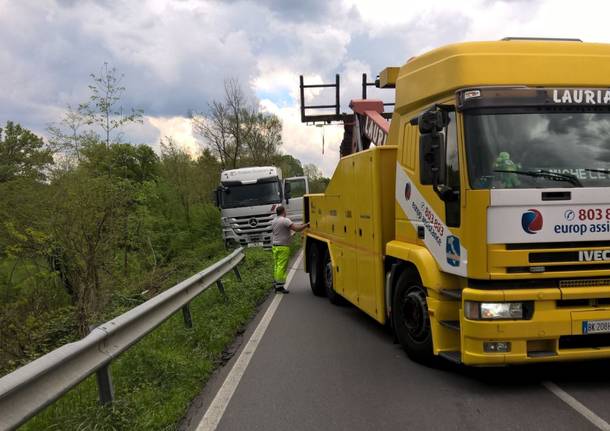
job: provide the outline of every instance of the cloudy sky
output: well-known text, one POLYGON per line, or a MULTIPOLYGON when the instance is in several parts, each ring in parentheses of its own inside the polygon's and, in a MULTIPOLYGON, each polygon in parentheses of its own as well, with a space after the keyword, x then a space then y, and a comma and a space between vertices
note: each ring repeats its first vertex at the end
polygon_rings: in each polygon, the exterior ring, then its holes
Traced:
POLYGON ((467 40, 493 40, 509 36, 579 37, 586 41, 610 43, 610 26, 606 23, 610 7, 606 1, 542 0, 538 1, 450 0, 260 0, 254 1, 204 0, 0 0, 0 124, 13 120, 43 135, 48 124, 58 121, 68 104, 75 105, 88 99, 89 73, 98 73, 105 61, 122 72, 127 90, 123 105, 143 109, 146 115, 144 125, 127 129, 128 141, 158 146, 160 137, 171 136, 192 152, 198 151, 200 144, 192 134, 187 112, 205 110, 209 101, 222 98, 223 80, 229 77, 238 78, 249 95, 259 99, 261 108, 279 115, 283 121, 283 150, 306 163, 314 163, 331 175, 338 158, 338 144, 341 134, 339 127, 315 128, 300 124, 298 108, 298 74, 304 74, 308 82, 331 81, 337 72, 342 76, 342 101, 345 111, 350 97, 358 97, 361 74, 376 75, 383 67, 400 65, 412 56, 443 44, 467 40), (322 133, 327 147, 322 155, 322 133))

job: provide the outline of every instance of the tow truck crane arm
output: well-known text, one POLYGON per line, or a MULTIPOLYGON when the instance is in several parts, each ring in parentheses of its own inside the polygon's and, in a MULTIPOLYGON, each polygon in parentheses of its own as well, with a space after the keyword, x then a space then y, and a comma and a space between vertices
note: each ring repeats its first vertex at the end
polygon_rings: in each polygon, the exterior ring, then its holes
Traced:
POLYGON ((306 85, 301 74, 300 79, 301 122, 311 124, 344 124, 344 137, 341 144, 340 153, 341 157, 360 151, 368 149, 371 144, 377 146, 386 145, 389 129, 391 113, 385 113, 385 107, 394 103, 385 103, 381 100, 367 99, 367 87, 372 86, 379 88, 394 88, 399 68, 391 67, 383 70, 374 83, 367 82, 367 75, 363 73, 362 86, 362 99, 352 99, 349 106, 352 110, 353 114, 340 113, 340 76, 336 75, 335 84, 312 84, 306 85), (305 105, 305 92, 306 88, 335 88, 335 103, 331 105, 305 105), (311 109, 334 109, 334 114, 321 114, 307 115, 306 111, 311 109))

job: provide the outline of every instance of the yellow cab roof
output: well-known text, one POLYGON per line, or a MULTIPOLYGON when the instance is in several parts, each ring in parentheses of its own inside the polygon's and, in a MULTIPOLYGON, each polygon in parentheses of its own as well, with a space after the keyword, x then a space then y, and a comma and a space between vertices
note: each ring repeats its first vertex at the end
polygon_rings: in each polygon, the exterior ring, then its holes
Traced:
POLYGON ((610 87, 610 44, 588 43, 573 41, 541 40, 502 40, 491 42, 473 42, 453 44, 438 48, 411 59, 401 67, 396 78, 396 98, 395 113, 402 114, 420 109, 463 88, 490 85, 522 85, 548 87, 610 87))

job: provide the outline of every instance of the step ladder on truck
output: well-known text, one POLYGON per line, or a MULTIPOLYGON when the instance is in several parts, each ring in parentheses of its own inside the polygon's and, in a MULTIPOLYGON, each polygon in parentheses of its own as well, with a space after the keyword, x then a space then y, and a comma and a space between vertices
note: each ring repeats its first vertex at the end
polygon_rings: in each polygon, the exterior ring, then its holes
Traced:
POLYGON ((351 114, 340 113, 339 76, 334 84, 308 85, 300 78, 301 121, 311 124, 342 124, 345 130, 339 162, 325 193, 305 196, 305 221, 312 224, 305 237, 306 267, 314 295, 327 296, 335 305, 347 300, 379 322, 390 326, 411 358, 425 363, 439 356, 468 366, 610 358, 610 146, 610 45, 587 43, 570 39, 507 38, 500 41, 463 43, 445 46, 410 59, 404 66, 384 68, 374 85, 395 93, 393 112, 384 112, 385 102, 366 98, 369 84, 363 77, 363 98, 350 101, 351 114), (306 90, 317 87, 335 88, 335 105, 305 105, 306 90), (334 113, 319 113, 330 108, 334 113))

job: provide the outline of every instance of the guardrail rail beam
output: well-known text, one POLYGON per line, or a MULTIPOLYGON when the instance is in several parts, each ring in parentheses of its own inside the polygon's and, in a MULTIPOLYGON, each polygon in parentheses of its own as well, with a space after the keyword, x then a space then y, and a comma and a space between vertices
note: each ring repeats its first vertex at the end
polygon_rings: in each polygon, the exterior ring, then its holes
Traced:
POLYGON ((81 340, 67 344, 31 362, 0 379, 0 429, 14 429, 51 404, 90 375, 96 372, 100 399, 103 404, 113 401, 114 393, 109 367, 113 360, 165 321, 179 310, 183 310, 186 327, 192 326, 189 304, 192 300, 215 283, 226 297, 221 279, 227 273, 233 271, 238 274, 237 266, 245 257, 242 247, 196 274, 121 315, 91 330, 89 334, 81 340))

